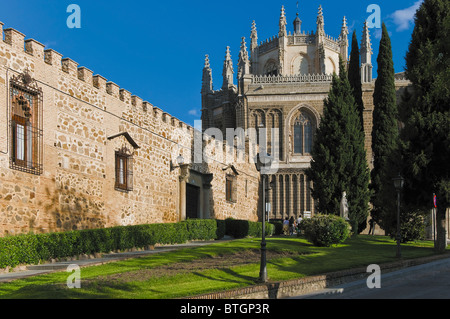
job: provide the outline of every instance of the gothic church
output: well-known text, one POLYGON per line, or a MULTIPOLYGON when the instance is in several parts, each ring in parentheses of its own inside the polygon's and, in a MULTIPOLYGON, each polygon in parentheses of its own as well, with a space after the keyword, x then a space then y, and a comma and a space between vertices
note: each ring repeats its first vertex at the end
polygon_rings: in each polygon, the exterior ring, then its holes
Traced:
MULTIPOLYGON (((277 165, 277 172, 269 176, 271 186, 268 191, 268 200, 271 204, 269 219, 284 219, 285 217, 314 214, 316 210, 314 200, 311 195, 312 182, 305 176, 305 171, 310 165, 314 133, 319 124, 324 105, 324 101, 330 89, 333 73, 339 73, 339 55, 347 64, 349 51, 348 28, 344 16, 340 33, 337 39, 325 33, 323 10, 319 6, 315 32, 304 32, 298 13, 293 23, 293 32, 287 30, 287 24, 284 6, 281 10, 278 34, 267 40, 258 42, 258 34, 255 21, 253 21, 250 37, 249 50, 243 36, 237 66, 237 84, 234 83, 234 70, 229 47, 227 47, 223 70, 223 84, 221 89, 213 90, 212 75, 208 56, 206 56, 202 82, 202 129, 219 128, 225 138, 227 128, 259 129, 265 128, 263 137, 258 136, 259 143, 274 159, 277 165)), ((360 45, 361 73, 364 107, 364 124, 367 158, 371 168, 371 140, 374 80, 372 76, 372 50, 369 29, 365 22, 360 45)), ((396 86, 398 94, 410 83, 401 74, 396 74, 396 86)))

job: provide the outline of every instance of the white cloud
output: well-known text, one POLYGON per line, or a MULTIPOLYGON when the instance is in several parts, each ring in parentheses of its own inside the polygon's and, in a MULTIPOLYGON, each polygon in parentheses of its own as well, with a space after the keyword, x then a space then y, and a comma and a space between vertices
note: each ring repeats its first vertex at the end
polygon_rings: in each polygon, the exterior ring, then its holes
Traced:
POLYGON ((419 0, 409 7, 404 9, 395 11, 394 13, 390 15, 394 22, 397 26, 397 31, 402 31, 407 30, 414 21, 414 17, 417 10, 420 6, 422 4, 423 0, 419 0))
POLYGON ((380 27, 379 29, 375 29, 374 33, 374 37, 377 39, 381 39, 382 35, 382 30, 380 27))
POLYGON ((188 114, 194 116, 199 117, 200 115, 200 111, 197 109, 192 109, 188 111, 188 114))
POLYGON ((348 26, 348 30, 349 34, 352 34, 355 26, 356 22, 357 21, 353 20, 351 25, 348 26))
MULTIPOLYGON (((374 29, 374 33, 373 34, 376 39, 380 40, 382 37, 382 28, 376 28, 378 29, 374 29)), ((388 31, 389 38, 390 37, 392 36, 392 32, 388 31)))

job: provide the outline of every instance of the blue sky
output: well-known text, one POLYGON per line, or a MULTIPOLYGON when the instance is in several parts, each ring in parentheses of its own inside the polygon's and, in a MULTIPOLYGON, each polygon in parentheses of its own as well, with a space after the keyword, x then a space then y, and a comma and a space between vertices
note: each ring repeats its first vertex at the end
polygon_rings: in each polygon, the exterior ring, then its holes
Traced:
MULTIPOLYGON (((273 0, 183 1, 177 0, 171 1, 65 0, 16 0, 3 2, 0 17, 5 29, 11 27, 57 51, 118 85, 178 118, 192 125, 200 117, 201 101, 200 95, 202 72, 205 54, 209 54, 213 71, 214 89, 220 88, 222 83, 222 69, 226 46, 230 46, 234 66, 237 66, 241 37, 246 37, 248 44, 252 21, 256 21, 260 41, 277 34, 281 5, 285 6, 288 25, 288 31, 292 31, 297 8, 297 0, 273 0), (81 10, 81 28, 68 29, 66 22, 71 13, 67 13, 67 7, 71 4, 77 4, 81 10)), ((302 22, 302 30, 315 30, 318 7, 322 4, 325 22, 325 32, 335 38, 339 36, 343 15, 347 18, 350 31, 356 30, 359 42, 361 38, 363 23, 371 14, 366 8, 371 4, 377 4, 381 10, 381 18, 386 24, 392 40, 395 72, 404 71, 404 59, 410 40, 413 27, 413 15, 421 0, 377 1, 373 0, 340 1, 332 0, 299 1, 299 15, 302 22)), ((380 29, 372 28, 371 32, 372 38, 374 75, 377 69, 376 60, 378 52, 380 29)))

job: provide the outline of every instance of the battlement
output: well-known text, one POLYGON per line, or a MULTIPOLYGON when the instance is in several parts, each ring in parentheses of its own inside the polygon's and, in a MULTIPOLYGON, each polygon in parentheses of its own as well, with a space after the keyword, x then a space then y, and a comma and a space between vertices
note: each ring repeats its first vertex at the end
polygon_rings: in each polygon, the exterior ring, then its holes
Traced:
MULTIPOLYGON (((79 63, 50 48, 46 48, 45 45, 33 39, 26 39, 26 36, 18 30, 11 28, 4 29, 4 24, 0 21, 0 44, 6 44, 6 49, 9 45, 10 50, 19 53, 24 53, 37 63, 41 62, 47 65, 67 74, 69 78, 76 81, 80 81, 80 84, 90 86, 100 93, 104 92, 113 97, 121 101, 128 107, 142 110, 144 112, 152 115, 153 120, 167 123, 177 128, 184 128, 190 131, 194 130, 191 126, 181 121, 175 117, 165 112, 159 112, 160 109, 155 107, 150 103, 126 90, 115 83, 98 74, 94 75, 94 72, 85 66, 79 66, 79 63), (153 110, 153 114, 149 111, 153 110)), ((24 65, 21 70, 11 66, 14 71, 23 72, 26 68, 24 65)), ((34 70, 29 70, 32 74, 34 70)))
POLYGON ((278 36, 273 36, 273 37, 260 42, 259 49, 259 53, 261 54, 270 51, 279 47, 279 40, 278 36))

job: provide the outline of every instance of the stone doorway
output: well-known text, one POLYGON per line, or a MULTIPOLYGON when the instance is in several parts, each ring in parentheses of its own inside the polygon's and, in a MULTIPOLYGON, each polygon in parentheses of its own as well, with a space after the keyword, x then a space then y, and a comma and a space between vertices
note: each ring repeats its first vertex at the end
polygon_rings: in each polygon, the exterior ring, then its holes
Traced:
POLYGON ((186 184, 186 218, 189 219, 195 218, 199 218, 199 209, 200 191, 200 187, 195 186, 190 184, 186 184))
POLYGON ((210 212, 211 206, 210 198, 211 196, 211 182, 213 178, 213 175, 209 173, 202 173, 193 169, 192 164, 184 164, 180 166, 179 187, 179 207, 178 209, 180 221, 192 218, 207 219, 211 218, 210 212))

